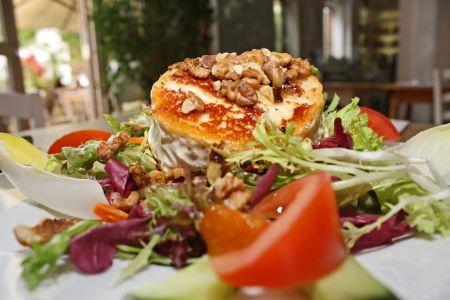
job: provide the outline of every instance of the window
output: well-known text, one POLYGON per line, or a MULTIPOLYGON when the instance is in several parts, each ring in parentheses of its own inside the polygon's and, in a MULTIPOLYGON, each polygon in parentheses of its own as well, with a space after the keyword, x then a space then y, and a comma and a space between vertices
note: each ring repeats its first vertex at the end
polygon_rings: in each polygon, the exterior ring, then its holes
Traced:
POLYGON ((9 85, 9 73, 8 69, 7 60, 6 56, 2 55, 0 55, 0 92, 4 92, 10 90, 9 85))

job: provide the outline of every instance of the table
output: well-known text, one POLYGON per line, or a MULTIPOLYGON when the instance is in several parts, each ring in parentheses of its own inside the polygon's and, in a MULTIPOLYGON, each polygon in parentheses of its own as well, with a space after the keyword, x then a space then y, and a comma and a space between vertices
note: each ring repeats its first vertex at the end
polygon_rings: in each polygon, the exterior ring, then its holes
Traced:
POLYGON ((431 83, 398 82, 393 83, 381 83, 376 85, 376 88, 380 90, 385 91, 389 94, 389 118, 398 118, 398 109, 401 104, 405 104, 407 109, 406 112, 406 119, 411 120, 411 112, 413 104, 418 104, 422 103, 431 105, 433 101, 433 88, 431 83))
MULTIPOLYGON (((433 87, 431 82, 417 82, 410 81, 406 82, 387 82, 383 83, 369 82, 324 82, 324 89, 327 91, 335 92, 345 100, 347 100, 371 90, 378 90, 386 92, 389 96, 389 117, 395 119, 399 119, 398 109, 401 104, 405 104, 407 108, 406 119, 411 120, 411 109, 413 104, 422 103, 432 105, 433 101, 433 87)), ((450 90, 450 85, 443 86, 443 90, 450 90)))

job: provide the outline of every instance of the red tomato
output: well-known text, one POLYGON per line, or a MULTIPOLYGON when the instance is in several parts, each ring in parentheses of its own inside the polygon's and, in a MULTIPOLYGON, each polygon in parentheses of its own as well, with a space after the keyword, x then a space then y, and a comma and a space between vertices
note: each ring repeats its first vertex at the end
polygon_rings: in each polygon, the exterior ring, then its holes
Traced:
POLYGON ((295 286, 314 281, 337 268, 345 258, 347 252, 341 231, 335 195, 331 185, 330 175, 323 173, 318 173, 294 181, 264 199, 262 203, 282 201, 280 197, 285 197, 289 203, 284 212, 273 222, 269 224, 261 222, 262 218, 253 214, 246 214, 228 209, 224 207, 210 209, 205 212, 205 216, 200 228, 201 233, 208 247, 212 265, 214 269, 222 279, 237 286, 261 286, 278 288, 295 286), (227 244, 225 251, 220 248, 227 244))
POLYGON ((383 140, 393 142, 401 140, 401 136, 391 121, 385 116, 381 113, 375 110, 365 107, 360 107, 360 114, 368 114, 368 125, 378 136, 383 137, 383 140))
POLYGON ((93 140, 106 141, 112 134, 112 133, 100 130, 80 130, 78 131, 74 131, 63 136, 56 140, 50 147, 48 151, 49 154, 60 153, 63 146, 64 147, 77 147, 83 144, 88 141, 93 140))

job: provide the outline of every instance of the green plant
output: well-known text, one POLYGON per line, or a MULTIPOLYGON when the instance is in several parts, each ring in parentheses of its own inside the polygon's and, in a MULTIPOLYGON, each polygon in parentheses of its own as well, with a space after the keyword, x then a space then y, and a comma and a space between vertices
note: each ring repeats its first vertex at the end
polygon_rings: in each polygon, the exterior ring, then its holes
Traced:
POLYGON ((209 6, 208 0, 116 0, 94 0, 94 10, 93 17, 99 41, 99 52, 102 68, 102 85, 105 90, 114 89, 114 85, 126 78, 139 83, 140 86, 147 94, 153 84, 169 65, 185 58, 198 56, 206 52, 209 44, 208 27, 211 20, 212 11, 209 6))

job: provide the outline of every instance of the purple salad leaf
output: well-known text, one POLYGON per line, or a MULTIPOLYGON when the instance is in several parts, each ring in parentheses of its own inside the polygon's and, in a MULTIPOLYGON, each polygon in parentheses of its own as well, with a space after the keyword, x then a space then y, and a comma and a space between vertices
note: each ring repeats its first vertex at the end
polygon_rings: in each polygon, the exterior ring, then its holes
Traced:
POLYGON ((259 203, 264 197, 270 193, 272 186, 276 179, 278 172, 279 167, 278 164, 272 164, 264 175, 261 176, 256 183, 256 185, 252 195, 251 203, 251 207, 252 207, 259 203))
POLYGON ((335 147, 343 148, 352 149, 353 145, 353 140, 350 134, 346 132, 342 124, 341 118, 336 118, 334 121, 334 134, 333 136, 321 139, 317 144, 313 145, 314 149, 327 148, 337 148, 335 147))
MULTIPOLYGON (((148 231, 150 216, 145 216, 141 218, 130 218, 116 223, 106 224, 88 231, 73 238, 70 243, 69 248, 69 255, 72 261, 80 272, 90 274, 99 273, 104 271, 112 265, 114 256, 117 252, 116 246, 120 244, 135 245, 139 245, 139 241, 148 239, 148 231)), ((132 216, 139 216, 135 212, 132 216)))
POLYGON ((129 170, 127 166, 113 159, 109 159, 105 165, 105 170, 109 177, 111 186, 113 191, 120 193, 123 197, 131 187, 129 187, 130 177, 129 170))
MULTIPOLYGON (((390 244, 397 238, 412 233, 413 229, 407 223, 404 217, 404 212, 399 212, 381 224, 381 227, 361 236, 356 242, 351 250, 353 253, 383 245, 390 244)), ((348 221, 359 227, 370 224, 376 221, 382 215, 366 214, 359 214, 361 215, 354 214, 353 216, 344 214, 344 216, 340 218, 342 223, 348 221)))

